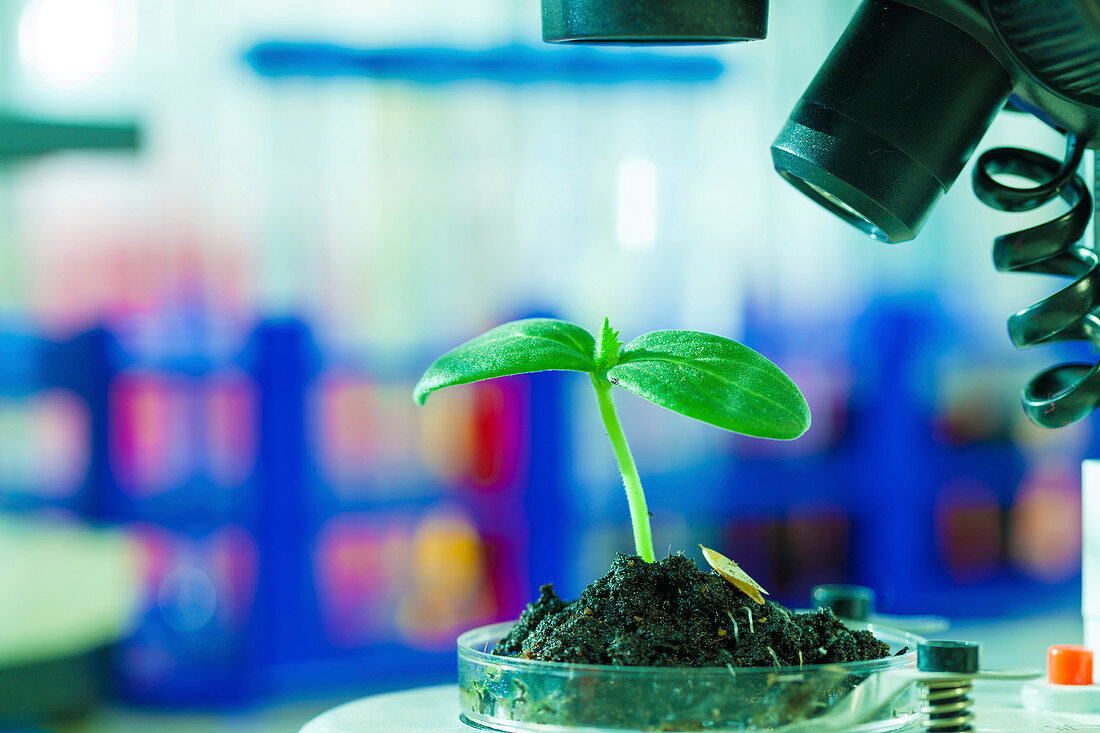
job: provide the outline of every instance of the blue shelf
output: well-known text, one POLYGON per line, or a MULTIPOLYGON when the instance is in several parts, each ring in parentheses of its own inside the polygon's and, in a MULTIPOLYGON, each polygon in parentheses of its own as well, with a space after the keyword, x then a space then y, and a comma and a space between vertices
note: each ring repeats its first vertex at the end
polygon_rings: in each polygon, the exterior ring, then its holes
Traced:
POLYGON ((260 75, 271 78, 292 77, 356 77, 434 84, 468 81, 482 81, 516 85, 553 82, 598 84, 647 83, 712 83, 726 72, 724 65, 717 58, 700 56, 677 56, 643 52, 619 52, 581 48, 538 49, 517 45, 479 50, 427 47, 360 49, 329 44, 271 41, 258 44, 245 53, 245 61, 260 75))

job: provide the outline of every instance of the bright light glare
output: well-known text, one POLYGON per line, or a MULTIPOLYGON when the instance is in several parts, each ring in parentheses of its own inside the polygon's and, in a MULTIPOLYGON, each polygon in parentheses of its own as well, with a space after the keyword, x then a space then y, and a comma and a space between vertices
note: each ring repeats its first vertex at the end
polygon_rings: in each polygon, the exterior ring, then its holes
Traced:
POLYGON ((651 248, 655 244, 657 223, 657 184, 656 169, 652 161, 641 159, 628 159, 621 163, 618 170, 617 231, 620 246, 626 249, 651 248))
POLYGON ((70 88, 86 85, 102 75, 110 66, 118 50, 120 39, 118 9, 115 0, 30 0, 20 18, 18 29, 19 58, 25 68, 46 83, 59 87, 70 88))

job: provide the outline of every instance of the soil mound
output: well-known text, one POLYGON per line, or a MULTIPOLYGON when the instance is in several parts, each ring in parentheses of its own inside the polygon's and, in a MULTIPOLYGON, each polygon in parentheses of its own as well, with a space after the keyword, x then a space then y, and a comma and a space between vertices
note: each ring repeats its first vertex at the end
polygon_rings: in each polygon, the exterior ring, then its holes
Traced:
POLYGON ((633 666, 750 667, 791 666, 858 661, 887 657, 890 647, 865 630, 850 630, 828 610, 797 614, 772 600, 759 605, 715 572, 700 572, 693 560, 679 553, 648 564, 638 556, 619 555, 614 559, 607 574, 589 585, 575 602, 562 601, 549 584, 542 586, 539 600, 529 605, 508 635, 492 651, 498 655, 559 662, 633 666))

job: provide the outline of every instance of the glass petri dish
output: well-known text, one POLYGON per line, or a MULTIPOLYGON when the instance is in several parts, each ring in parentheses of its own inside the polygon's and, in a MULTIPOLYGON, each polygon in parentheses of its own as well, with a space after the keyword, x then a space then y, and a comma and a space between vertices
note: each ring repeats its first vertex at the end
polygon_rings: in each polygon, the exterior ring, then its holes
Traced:
POLYGON ((491 730, 512 732, 643 731, 856 731, 863 733, 897 730, 914 723, 919 716, 919 696, 902 671, 915 667, 918 636, 872 624, 848 623, 851 628, 867 629, 891 646, 891 656, 871 661, 798 667, 736 668, 630 667, 559 663, 494 656, 488 652, 514 623, 506 622, 473 629, 458 638, 460 704, 464 722, 491 730))

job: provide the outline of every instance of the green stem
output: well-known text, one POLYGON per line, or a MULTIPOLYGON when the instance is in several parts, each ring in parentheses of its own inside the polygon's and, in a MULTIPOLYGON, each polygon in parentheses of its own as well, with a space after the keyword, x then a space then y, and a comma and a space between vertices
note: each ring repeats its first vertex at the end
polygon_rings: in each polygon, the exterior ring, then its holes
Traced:
POLYGON ((592 379, 599 405, 601 417, 603 421, 622 475, 628 501, 637 553, 647 562, 655 562, 655 556, 648 511, 639 475, 627 441, 620 424, 614 405, 611 392, 612 384, 592 374, 592 379))

